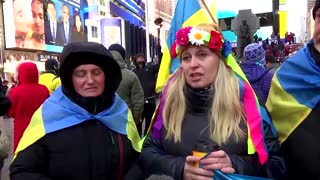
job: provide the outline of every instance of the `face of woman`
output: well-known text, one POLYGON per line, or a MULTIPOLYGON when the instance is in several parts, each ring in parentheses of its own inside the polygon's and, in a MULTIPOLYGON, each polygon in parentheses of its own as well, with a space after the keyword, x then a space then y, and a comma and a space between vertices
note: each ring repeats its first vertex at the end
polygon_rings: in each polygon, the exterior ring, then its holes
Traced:
POLYGON ((99 67, 95 65, 91 64, 84 64, 86 65, 81 65, 74 69, 73 73, 72 74, 72 80, 75 91, 79 94, 84 97, 95 97, 100 96, 104 92, 105 84, 105 75, 102 69, 99 67))
POLYGON ((79 16, 77 15, 75 18, 75 24, 77 28, 80 28, 82 24, 79 16))
POLYGON ((185 77, 187 84, 193 88, 198 89, 206 88, 212 85, 215 81, 219 66, 219 62, 220 60, 219 56, 212 51, 208 47, 202 46, 192 46, 185 50, 181 53, 181 62, 183 73, 185 77))

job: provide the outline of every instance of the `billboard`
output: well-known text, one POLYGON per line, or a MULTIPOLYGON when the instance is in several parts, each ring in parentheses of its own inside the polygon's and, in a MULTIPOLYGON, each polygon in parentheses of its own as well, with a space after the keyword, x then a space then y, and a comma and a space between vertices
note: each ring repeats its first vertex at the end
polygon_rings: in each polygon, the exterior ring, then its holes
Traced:
POLYGON ((52 52, 61 52, 64 45, 70 42, 83 41, 87 41, 87 36, 86 29, 84 25, 85 18, 88 18, 88 4, 87 0, 49 0, 45 1, 41 0, 6 0, 3 5, 6 47, 7 48, 19 48, 35 50, 40 50, 52 52))

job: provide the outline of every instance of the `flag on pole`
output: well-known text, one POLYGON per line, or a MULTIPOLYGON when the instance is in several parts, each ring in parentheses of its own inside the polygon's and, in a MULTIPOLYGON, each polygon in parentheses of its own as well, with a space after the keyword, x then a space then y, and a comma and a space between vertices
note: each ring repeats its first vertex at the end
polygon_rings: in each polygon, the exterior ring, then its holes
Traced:
MULTIPOLYGON (((175 40, 175 36, 177 31, 182 27, 190 26, 194 26, 201 23, 212 23, 212 21, 206 14, 206 10, 202 8, 198 0, 178 0, 175 10, 174 16, 171 21, 171 27, 170 27, 166 43, 163 46, 163 55, 158 74, 156 85, 156 92, 161 92, 169 77, 180 65, 180 62, 178 58, 173 59, 170 53, 170 49, 175 40)), ((212 15, 215 16, 215 11, 213 5, 215 3, 211 3, 210 9, 212 15)))

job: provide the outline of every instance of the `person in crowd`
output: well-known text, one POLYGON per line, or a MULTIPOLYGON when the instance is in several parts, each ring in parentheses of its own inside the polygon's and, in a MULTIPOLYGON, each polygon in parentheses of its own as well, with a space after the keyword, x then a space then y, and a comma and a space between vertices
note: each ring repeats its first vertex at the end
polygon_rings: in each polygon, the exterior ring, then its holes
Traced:
POLYGON ((6 95, 6 92, 7 88, 4 84, 3 82, 4 82, 1 76, 0 77, 0 95, 6 95))
POLYGON ((14 75, 16 68, 17 61, 16 61, 15 57, 11 54, 9 54, 6 59, 4 64, 4 68, 5 78, 6 79, 10 82, 8 83, 12 83, 12 78, 14 75))
POLYGON ((138 154, 140 138, 130 111, 124 101, 120 98, 115 93, 121 81, 121 72, 119 66, 110 53, 103 45, 91 42, 78 42, 66 44, 63 49, 61 56, 60 76, 61 80, 61 85, 43 104, 35 113, 17 148, 14 159, 10 167, 10 176, 11 180, 42 179, 60 180, 64 179, 73 180, 104 179, 123 179, 132 163, 136 160, 138 154))
POLYGON ((254 90, 256 94, 260 99, 261 101, 265 102, 268 96, 269 91, 273 75, 274 74, 268 71, 271 69, 267 69, 265 68, 266 62, 265 55, 265 51, 262 46, 256 43, 252 43, 245 47, 244 52, 244 57, 243 61, 240 65, 243 71, 248 79, 254 90))
POLYGON ((119 44, 112 44, 109 48, 110 51, 120 67, 122 76, 122 80, 116 92, 117 92, 120 97, 126 102, 129 108, 132 112, 135 122, 137 126, 141 124, 142 114, 144 106, 144 96, 142 87, 138 78, 137 75, 130 70, 126 68, 125 62, 126 52, 124 48, 119 44))
POLYGON ((59 64, 57 60, 53 59, 49 59, 45 61, 45 71, 40 75, 39 80, 39 84, 45 85, 48 89, 50 94, 57 89, 57 87, 61 84, 60 79, 57 75, 58 73, 59 68, 59 64), (57 81, 58 85, 55 84, 57 78, 57 81))
POLYGON ((213 178, 215 170, 220 170, 224 173, 235 173, 254 176, 270 177, 276 179, 282 179, 285 175, 285 165, 281 155, 279 143, 276 136, 271 130, 271 123, 266 123, 262 120, 253 91, 249 84, 244 80, 244 76, 231 53, 231 46, 227 41, 225 42, 218 26, 214 24, 200 24, 194 27, 181 28, 176 34, 176 39, 171 49, 171 56, 180 58, 181 66, 170 78, 161 95, 158 110, 155 115, 156 119, 152 127, 152 131, 145 140, 139 161, 141 167, 146 177, 155 174, 163 174, 177 179, 204 179, 209 180, 213 178), (208 153, 203 159, 192 155, 192 150, 198 146, 208 146, 203 151, 208 153), (233 66, 227 66, 227 61, 233 61, 233 66), (252 137, 254 145, 248 143, 252 137), (199 162, 202 168, 194 166, 199 162), (259 143, 255 138, 260 137, 259 143), (241 77, 237 76, 240 70, 241 77), (256 149, 255 153, 249 150, 256 149))
POLYGON ((10 101, 8 97, 4 95, 0 95, 0 116, 4 116, 9 110, 11 106, 11 105, 10 101))
POLYGON ((266 63, 265 67, 268 69, 270 69, 270 72, 274 74, 279 67, 280 67, 280 63, 277 62, 275 57, 272 55, 266 55, 266 63))
POLYGON ((79 13, 75 13, 74 16, 73 31, 71 37, 71 41, 74 42, 78 42, 87 41, 86 35, 83 29, 83 24, 81 20, 80 14, 79 13))
POLYGON ((142 116, 142 120, 145 120, 145 127, 143 132, 142 122, 139 126, 139 130, 140 134, 145 134, 147 130, 150 125, 152 117, 156 107, 157 94, 155 92, 155 88, 157 76, 157 74, 159 70, 159 64, 151 65, 152 64, 147 65, 146 62, 145 56, 141 53, 140 53, 135 56, 134 63, 136 67, 132 70, 138 77, 142 86, 144 94, 144 110, 142 116))
POLYGON ((309 41, 305 47, 301 49, 294 55, 287 59, 281 66, 273 78, 269 95, 266 105, 279 136, 279 140, 281 144, 281 148, 288 168, 288 179, 320 179, 319 163, 320 161, 320 145, 319 141, 320 133, 320 123, 319 119, 320 115, 320 85, 319 81, 320 73, 320 0, 316 0, 315 5, 313 9, 314 27, 313 39, 309 41))
POLYGON ((24 43, 24 48, 35 49, 43 50, 45 49, 45 45, 44 20, 44 13, 43 4, 42 0, 32 0, 31 4, 32 16, 33 21, 32 30, 27 33, 24 43))
POLYGON ((56 9, 55 5, 53 1, 49 0, 48 3, 47 7, 47 11, 49 16, 48 20, 45 21, 45 43, 48 44, 55 44, 57 35, 60 35, 57 32, 58 28, 58 24, 56 16, 56 9))
POLYGON ((14 150, 15 150, 25 130, 29 123, 34 112, 38 109, 45 99, 49 97, 49 93, 48 89, 44 86, 38 83, 39 73, 36 64, 28 61, 24 61, 18 64, 17 71, 17 75, 18 85, 10 90, 9 97, 12 105, 9 111, 9 115, 14 119, 14 140, 13 142, 14 146, 14 150))

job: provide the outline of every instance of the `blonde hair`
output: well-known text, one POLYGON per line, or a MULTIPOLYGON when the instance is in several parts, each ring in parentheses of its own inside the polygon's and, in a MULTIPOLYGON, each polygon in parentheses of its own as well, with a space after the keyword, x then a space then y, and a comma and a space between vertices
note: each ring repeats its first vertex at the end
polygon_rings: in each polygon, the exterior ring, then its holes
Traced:
MULTIPOLYGON (((225 144, 230 137, 234 137, 234 141, 238 142, 243 138, 244 134, 243 130, 242 130, 239 125, 241 121, 245 116, 240 99, 240 91, 238 79, 232 70, 226 67, 226 65, 220 53, 218 53, 220 60, 218 71, 214 84, 215 92, 211 108, 209 108, 209 127, 210 139, 219 145, 225 144)), ((169 86, 165 95, 166 101, 164 107, 163 114, 164 126, 167 130, 166 139, 172 139, 176 142, 181 142, 181 128, 186 110, 186 106, 184 89, 186 85, 186 81, 182 71, 178 71, 175 78, 174 78, 169 86)), ((218 26, 214 24, 201 24, 196 27, 209 32, 212 30, 216 30, 221 33, 221 32, 218 26)))

